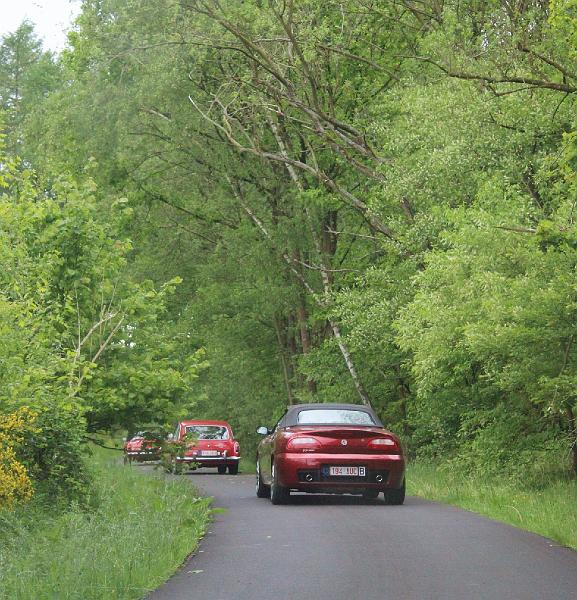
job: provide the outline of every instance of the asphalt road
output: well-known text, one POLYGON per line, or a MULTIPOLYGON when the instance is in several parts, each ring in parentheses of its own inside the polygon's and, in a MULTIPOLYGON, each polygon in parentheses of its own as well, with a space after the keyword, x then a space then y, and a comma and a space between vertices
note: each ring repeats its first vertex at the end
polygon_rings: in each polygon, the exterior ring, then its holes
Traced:
POLYGON ((163 586, 149 596, 150 600, 259 600, 264 599, 309 600, 577 600, 577 553, 539 536, 510 527, 458 509, 409 497, 404 506, 385 506, 382 498, 366 501, 350 496, 295 495, 290 505, 272 506, 269 500, 255 498, 254 477, 247 475, 217 475, 208 470, 184 475, 204 492, 214 497, 214 506, 227 509, 216 515, 197 553, 163 586))

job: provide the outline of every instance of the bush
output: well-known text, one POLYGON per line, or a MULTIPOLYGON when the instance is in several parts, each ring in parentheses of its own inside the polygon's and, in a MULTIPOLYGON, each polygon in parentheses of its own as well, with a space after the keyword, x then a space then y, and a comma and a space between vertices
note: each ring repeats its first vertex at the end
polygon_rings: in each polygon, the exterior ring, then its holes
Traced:
POLYGON ((566 449, 566 442, 554 428, 545 428, 542 422, 521 411, 511 411, 510 407, 500 405, 492 410, 473 412, 463 422, 458 435, 462 442, 455 456, 441 468, 468 474, 474 477, 489 478, 496 477, 509 480, 520 486, 537 488, 550 484, 551 478, 566 475, 570 469, 566 449))
POLYGON ((89 490, 90 478, 83 460, 88 451, 85 441, 85 423, 77 407, 53 403, 38 410, 35 427, 26 437, 22 446, 22 460, 34 482, 38 493, 60 501, 64 503, 85 501, 89 490))

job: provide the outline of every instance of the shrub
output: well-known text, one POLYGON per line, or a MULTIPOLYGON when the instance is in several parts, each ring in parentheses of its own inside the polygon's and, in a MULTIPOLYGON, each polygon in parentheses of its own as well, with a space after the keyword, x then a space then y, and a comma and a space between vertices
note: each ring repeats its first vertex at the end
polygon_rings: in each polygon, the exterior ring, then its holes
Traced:
POLYGON ((64 502, 84 500, 89 490, 90 479, 83 458, 88 451, 85 441, 85 422, 79 409, 73 405, 65 405, 53 403, 39 409, 35 428, 26 438, 22 447, 22 459, 35 483, 37 491, 52 498, 59 498, 64 502))

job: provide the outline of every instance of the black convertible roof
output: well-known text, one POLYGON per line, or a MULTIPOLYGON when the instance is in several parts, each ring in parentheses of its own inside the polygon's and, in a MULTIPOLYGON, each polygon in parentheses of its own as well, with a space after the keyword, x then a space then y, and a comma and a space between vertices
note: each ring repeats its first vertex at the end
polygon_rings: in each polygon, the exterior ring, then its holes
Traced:
POLYGON ((321 403, 313 403, 309 404, 301 404, 290 406, 285 414, 279 423, 279 427, 288 427, 298 425, 298 414, 302 411, 318 409, 325 410, 354 410, 366 413, 370 415, 375 423, 375 426, 382 427, 384 426, 372 408, 363 405, 353 404, 321 403))

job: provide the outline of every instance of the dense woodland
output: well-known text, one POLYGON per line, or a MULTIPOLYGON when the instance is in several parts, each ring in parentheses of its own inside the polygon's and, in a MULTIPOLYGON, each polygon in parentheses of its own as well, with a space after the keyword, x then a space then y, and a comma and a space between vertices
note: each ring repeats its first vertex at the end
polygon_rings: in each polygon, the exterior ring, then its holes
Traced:
POLYGON ((88 486, 81 459, 87 435, 133 429, 143 423, 171 424, 178 416, 228 418, 251 455, 256 425, 274 423, 287 404, 310 401, 371 403, 389 427, 401 434, 411 457, 482 475, 500 475, 536 486, 577 471, 577 0, 86 0, 60 56, 44 50, 29 22, 3 38, 0 47, 0 104, 3 134, 0 161, 0 447, 0 502, 9 503, 39 490, 80 497, 88 486))

